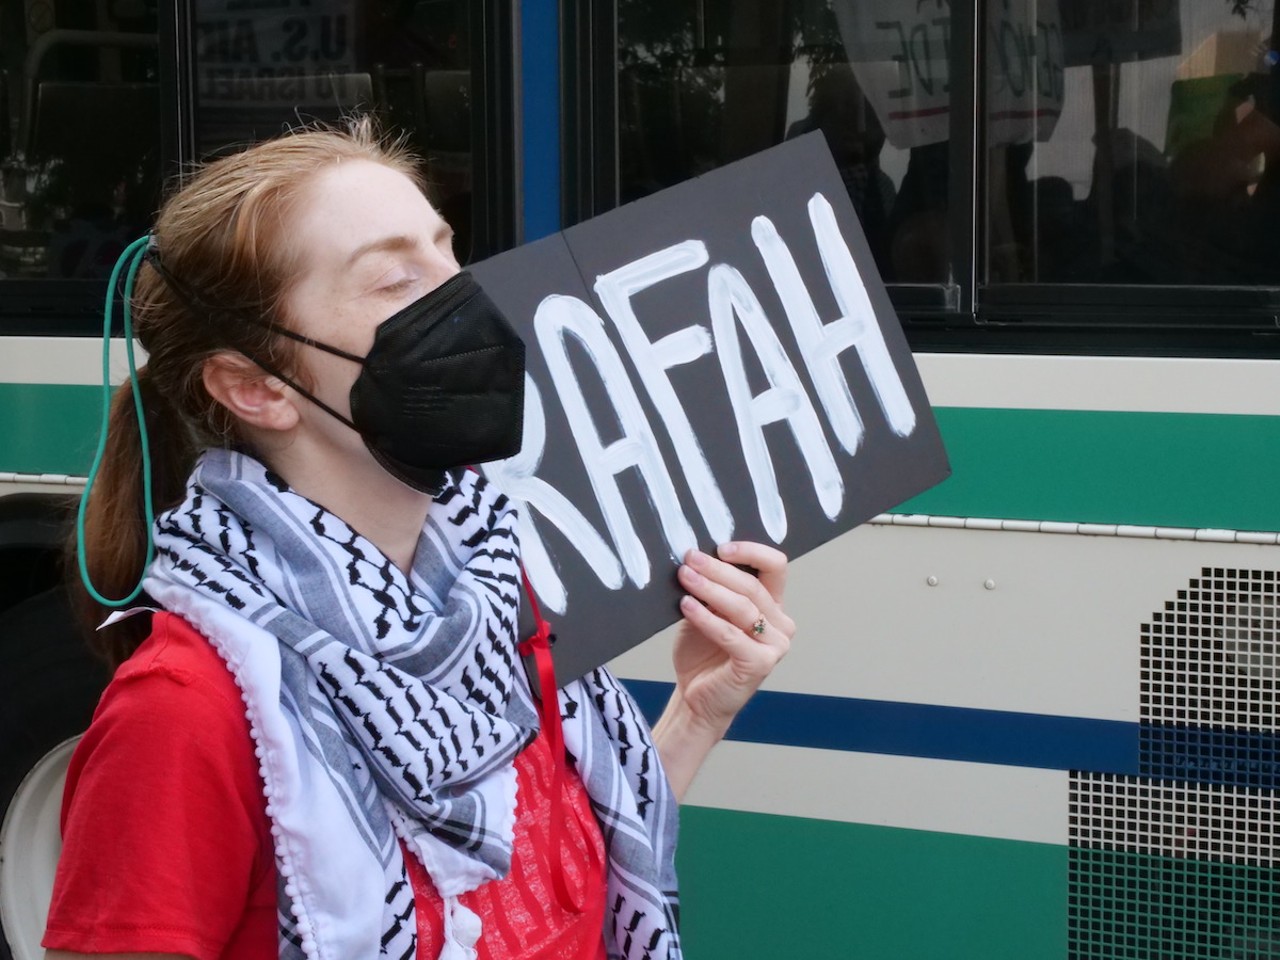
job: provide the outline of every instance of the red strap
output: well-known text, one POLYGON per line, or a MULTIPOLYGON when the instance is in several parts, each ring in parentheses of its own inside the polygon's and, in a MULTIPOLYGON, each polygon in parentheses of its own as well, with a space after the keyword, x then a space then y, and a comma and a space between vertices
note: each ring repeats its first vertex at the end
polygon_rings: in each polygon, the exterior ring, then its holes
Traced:
MULTIPOLYGON (((550 842, 555 854, 551 872, 556 897, 563 909, 579 915, 585 911, 585 894, 582 902, 576 901, 569 890, 564 874, 563 858, 562 815, 561 811, 566 759, 551 649, 551 626, 541 615, 539 606, 527 575, 522 567, 521 571, 524 587, 536 625, 535 634, 517 644, 521 656, 533 654, 538 672, 540 695, 539 716, 551 753, 550 842)), ((589 853, 594 861, 595 850, 593 845, 588 844, 589 853)))

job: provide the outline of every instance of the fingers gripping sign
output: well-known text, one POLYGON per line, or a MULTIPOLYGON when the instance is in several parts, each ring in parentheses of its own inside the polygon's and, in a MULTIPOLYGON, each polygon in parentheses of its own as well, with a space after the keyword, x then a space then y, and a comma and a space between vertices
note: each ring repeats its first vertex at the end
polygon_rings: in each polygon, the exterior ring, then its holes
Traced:
POLYGON ((796 627, 782 607, 789 561, 782 552, 756 542, 736 541, 719 546, 716 557, 692 549, 677 573, 678 584, 686 592, 679 605, 683 616, 672 651, 677 685, 668 705, 652 732, 667 776, 677 797, 682 798, 703 760, 727 730, 734 717, 788 650, 796 627))
POLYGON ((789 649, 796 625, 783 609, 788 560, 782 552, 754 542, 731 542, 720 547, 716 558, 696 550, 689 552, 677 575, 686 595, 680 603, 684 619, 679 629, 673 656, 677 682, 677 692, 694 718, 719 738, 727 730, 729 723, 789 649), (756 575, 742 567, 754 568, 756 575))

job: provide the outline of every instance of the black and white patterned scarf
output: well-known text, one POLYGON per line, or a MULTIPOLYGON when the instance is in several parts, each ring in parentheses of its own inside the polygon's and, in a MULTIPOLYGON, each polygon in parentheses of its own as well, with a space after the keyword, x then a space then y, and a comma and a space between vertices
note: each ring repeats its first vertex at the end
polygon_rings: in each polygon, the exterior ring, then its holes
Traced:
MULTIPOLYGON (((241 687, 261 769, 279 873, 280 956, 289 960, 362 960, 382 956, 412 960, 417 954, 414 902, 398 838, 422 861, 445 902, 444 960, 471 959, 479 922, 456 898, 487 881, 507 875, 517 803, 514 758, 537 734, 538 716, 515 647, 521 583, 516 514, 506 497, 474 472, 453 479, 431 507, 408 577, 339 518, 294 492, 253 458, 226 450, 210 450, 197 462, 183 503, 157 518, 156 558, 144 586, 159 605, 184 617, 212 641, 241 687)), ((674 859, 677 808, 643 718, 622 685, 602 668, 560 690, 565 744, 586 787, 605 839, 608 877, 605 940, 610 958, 679 960, 674 859)))

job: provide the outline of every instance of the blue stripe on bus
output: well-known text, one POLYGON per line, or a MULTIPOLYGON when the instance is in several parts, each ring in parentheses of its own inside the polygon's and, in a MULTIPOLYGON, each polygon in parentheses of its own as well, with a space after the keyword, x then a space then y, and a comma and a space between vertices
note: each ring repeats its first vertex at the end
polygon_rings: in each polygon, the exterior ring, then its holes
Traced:
POLYGON ((1159 724, 1143 724, 1141 728, 1142 775, 1155 778, 1265 790, 1274 790, 1280 787, 1280 735, 1275 731, 1256 731, 1159 724))
MULTIPOLYGON (((1139 773, 1140 724, 1136 723, 766 691, 760 691, 740 714, 729 731, 729 738, 749 742, 1066 770, 1081 770, 1135 775, 1139 773)), ((672 692, 672 684, 628 679, 626 685, 652 723, 672 692)))
POLYGON ((521 5, 520 39, 523 176, 523 242, 529 242, 561 230, 560 82, 559 0, 525 0, 521 5))
MULTIPOLYGON (((766 691, 760 691, 744 709, 729 731, 728 738, 747 742, 1043 768, 1141 776, 1161 780, 1267 790, 1280 789, 1280 734, 1270 731, 1138 723, 766 691)), ((649 721, 654 722, 671 694, 672 684, 652 681, 625 680, 649 721)))

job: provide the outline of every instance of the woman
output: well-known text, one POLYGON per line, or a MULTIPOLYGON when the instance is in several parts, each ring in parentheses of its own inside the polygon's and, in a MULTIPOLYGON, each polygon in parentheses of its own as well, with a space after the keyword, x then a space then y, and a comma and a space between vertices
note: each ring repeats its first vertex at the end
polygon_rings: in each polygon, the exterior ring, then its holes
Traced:
POLYGON ((157 612, 121 618, 95 635, 118 669, 70 766, 63 810, 64 843, 45 940, 49 959, 91 955, 197 957, 677 958, 674 805, 731 719, 787 649, 794 627, 781 607, 786 558, 759 543, 726 543, 715 558, 694 551, 679 569, 684 619, 675 648, 676 692, 650 736, 631 699, 603 669, 565 686, 543 724, 514 650, 520 583, 515 511, 477 472, 443 469, 508 456, 518 448, 523 347, 452 257, 450 229, 425 199, 412 159, 358 123, 347 133, 308 130, 207 165, 161 209, 133 299, 138 337, 150 356, 138 379, 154 444, 155 562, 150 557, 129 390, 116 393, 104 464, 85 506, 83 562, 94 583, 117 599, 146 571, 144 587, 157 612))

